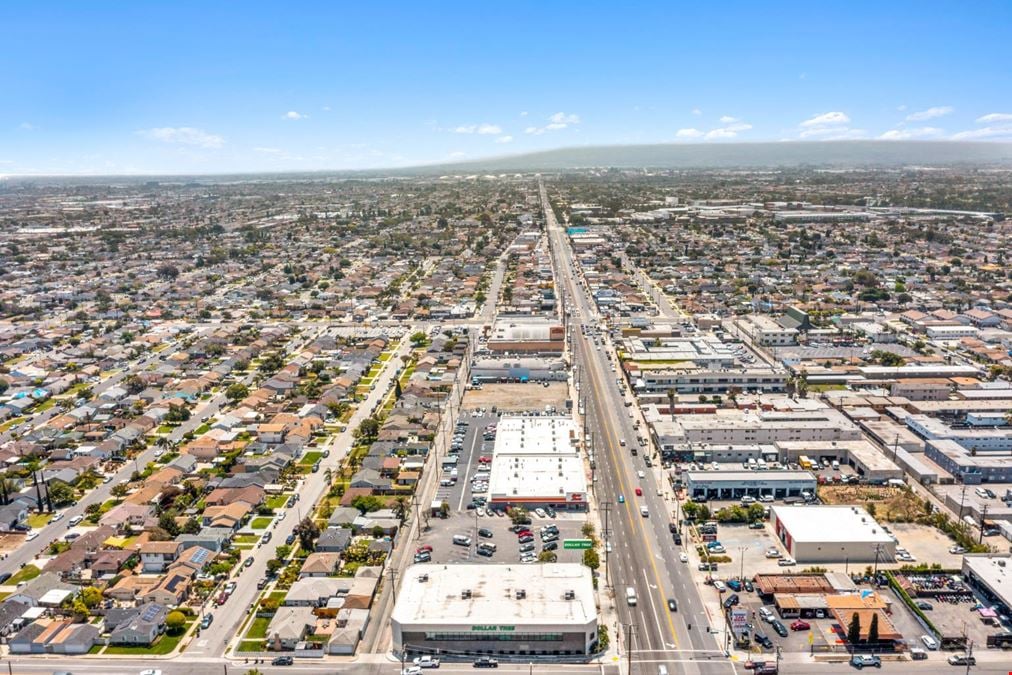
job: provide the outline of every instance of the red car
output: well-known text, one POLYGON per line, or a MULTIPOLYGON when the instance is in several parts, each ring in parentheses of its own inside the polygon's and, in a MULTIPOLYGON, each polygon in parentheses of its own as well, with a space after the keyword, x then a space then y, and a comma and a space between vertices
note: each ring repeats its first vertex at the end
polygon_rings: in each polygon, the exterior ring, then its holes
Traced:
POLYGON ((492 458, 488 456, 483 456, 479 457, 479 462, 482 463, 490 463, 492 460, 492 458))
POLYGON ((801 620, 797 620, 790 624, 791 631, 798 631, 809 630, 811 627, 809 623, 801 620))
POLYGON ((518 538, 530 535, 531 536, 533 536, 533 533, 529 530, 525 529, 517 533, 518 538))
POLYGON ((636 489, 635 487, 635 494, 638 496, 642 496, 643 493, 641 488, 637 487, 636 489))
POLYGON ((422 545, 416 549, 416 553, 423 553, 427 552, 430 553, 433 551, 433 547, 430 545, 422 545))

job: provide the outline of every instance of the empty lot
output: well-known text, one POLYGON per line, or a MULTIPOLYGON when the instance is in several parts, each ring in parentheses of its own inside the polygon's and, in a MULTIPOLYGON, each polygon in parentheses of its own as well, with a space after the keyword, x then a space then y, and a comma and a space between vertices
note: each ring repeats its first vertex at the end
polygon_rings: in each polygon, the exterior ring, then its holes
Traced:
POLYGON ((463 402, 463 409, 468 410, 483 408, 490 410, 494 405, 498 411, 512 412, 529 411, 544 411, 546 406, 552 406, 557 410, 564 410, 566 401, 569 397, 568 383, 562 382, 550 382, 546 388, 542 383, 499 383, 483 384, 480 390, 473 389, 466 391, 463 402))

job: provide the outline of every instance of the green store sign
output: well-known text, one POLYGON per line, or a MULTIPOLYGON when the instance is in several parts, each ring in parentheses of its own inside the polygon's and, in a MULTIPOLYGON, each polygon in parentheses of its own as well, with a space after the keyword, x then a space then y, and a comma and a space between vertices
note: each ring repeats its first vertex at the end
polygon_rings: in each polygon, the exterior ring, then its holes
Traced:
POLYGON ((509 625, 478 625, 471 628, 472 632, 509 632, 515 630, 515 626, 509 625))

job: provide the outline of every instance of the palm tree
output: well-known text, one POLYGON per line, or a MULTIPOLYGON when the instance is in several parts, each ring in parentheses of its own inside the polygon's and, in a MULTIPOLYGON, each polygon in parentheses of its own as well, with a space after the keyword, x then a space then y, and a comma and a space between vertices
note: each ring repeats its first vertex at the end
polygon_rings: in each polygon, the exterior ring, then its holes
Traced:
POLYGON ((671 416, 672 421, 674 421, 674 401, 676 395, 674 389, 667 389, 666 395, 668 400, 669 408, 669 412, 671 416))
POLYGON ((393 501, 394 503, 394 510, 399 519, 403 520, 408 509, 408 500, 406 496, 401 495, 396 497, 393 501))

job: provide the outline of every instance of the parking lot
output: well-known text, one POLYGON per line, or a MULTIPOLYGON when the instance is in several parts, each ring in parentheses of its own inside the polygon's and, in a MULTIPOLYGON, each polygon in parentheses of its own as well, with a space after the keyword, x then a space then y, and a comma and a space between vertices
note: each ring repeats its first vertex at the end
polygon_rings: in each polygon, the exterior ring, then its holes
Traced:
MULTIPOLYGON (((435 498, 450 505, 447 518, 434 517, 429 520, 429 529, 415 547, 431 546, 431 561, 437 563, 487 561, 498 562, 518 562, 520 558, 520 545, 514 532, 510 531, 513 523, 503 511, 480 508, 468 508, 474 498, 488 497, 486 492, 472 491, 472 478, 482 471, 481 457, 492 457, 494 440, 485 438, 490 426, 499 420, 497 413, 464 410, 459 418, 457 436, 462 437, 456 467, 456 481, 452 481, 454 469, 440 469, 440 485, 435 498), (496 551, 490 556, 478 555, 476 545, 481 542, 495 543, 496 551), (462 535, 470 540, 468 545, 454 544, 454 535, 462 535), (487 530, 491 536, 481 536, 481 530, 487 530)), ((559 562, 581 562, 583 550, 562 548, 564 539, 583 539, 582 528, 587 519, 585 513, 559 512, 554 517, 540 516, 531 510, 529 528, 535 536, 530 552, 536 555, 543 550, 539 529, 553 524, 559 529, 555 552, 559 562)))

